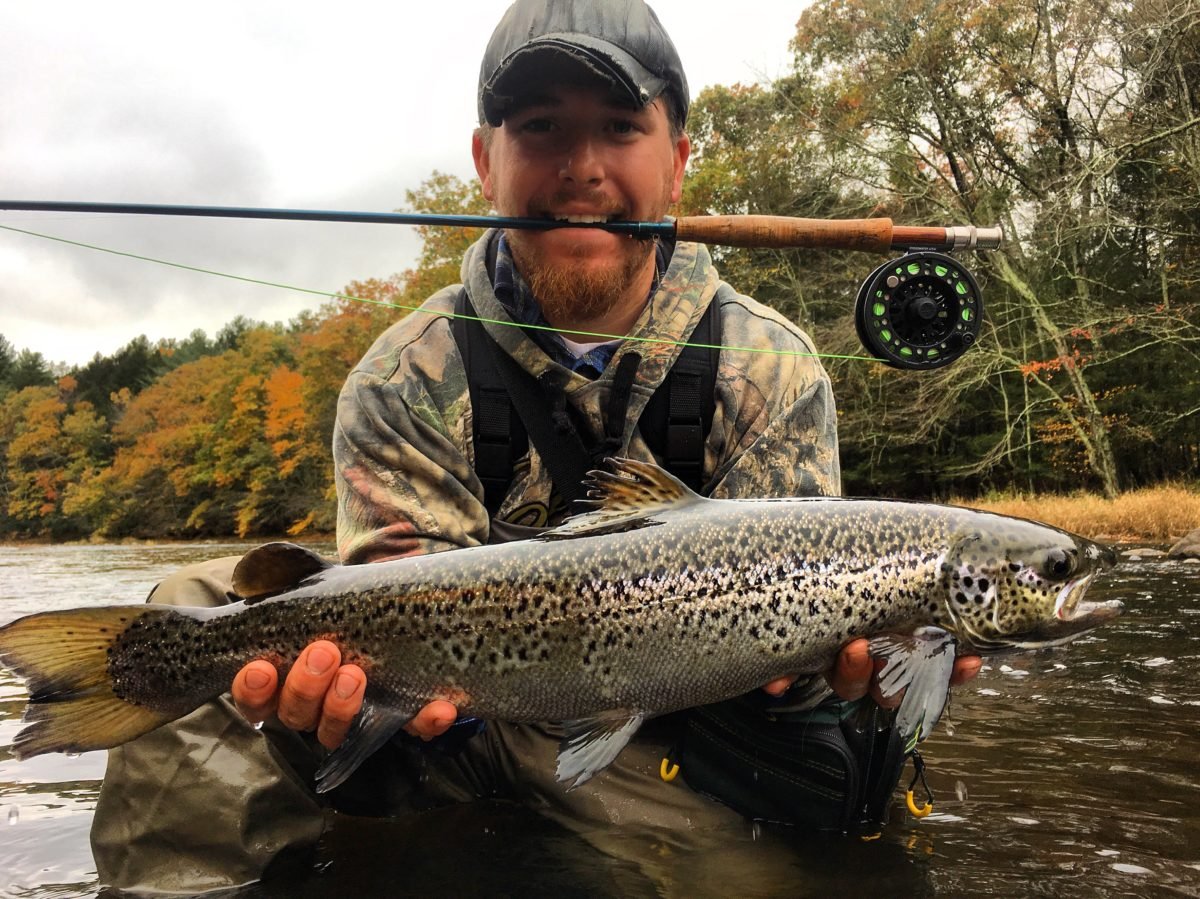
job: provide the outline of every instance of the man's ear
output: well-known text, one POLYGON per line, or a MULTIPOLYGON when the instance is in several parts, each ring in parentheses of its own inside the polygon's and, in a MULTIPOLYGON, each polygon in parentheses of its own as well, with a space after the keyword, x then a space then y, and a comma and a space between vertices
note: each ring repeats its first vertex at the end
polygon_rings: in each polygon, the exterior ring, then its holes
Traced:
POLYGON ((676 203, 680 200, 681 194, 682 182, 687 162, 690 155, 690 140, 685 131, 681 133, 674 145, 673 152, 673 179, 671 195, 671 202, 676 203))
POLYGON ((479 129, 475 130, 472 140, 472 154, 476 171, 480 181, 483 194, 487 200, 494 201, 493 192, 490 177, 491 162, 489 149, 479 129))

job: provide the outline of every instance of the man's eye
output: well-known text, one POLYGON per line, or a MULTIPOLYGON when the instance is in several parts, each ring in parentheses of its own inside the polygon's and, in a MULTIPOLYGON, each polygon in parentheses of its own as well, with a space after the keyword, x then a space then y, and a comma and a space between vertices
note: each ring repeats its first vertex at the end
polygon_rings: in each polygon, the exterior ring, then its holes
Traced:
POLYGON ((549 119, 541 118, 532 118, 521 124, 521 131, 529 133, 546 133, 553 129, 553 124, 549 119))
POLYGON ((621 119, 612 121, 611 128, 614 133, 621 134, 628 134, 632 133, 636 130, 636 126, 632 121, 625 119, 621 119))

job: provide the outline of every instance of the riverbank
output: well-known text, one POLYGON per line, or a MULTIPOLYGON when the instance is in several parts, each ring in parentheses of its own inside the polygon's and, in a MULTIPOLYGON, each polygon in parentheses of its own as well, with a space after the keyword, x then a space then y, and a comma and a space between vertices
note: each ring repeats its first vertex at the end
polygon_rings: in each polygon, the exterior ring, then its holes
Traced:
MULTIPOLYGON (((1082 493, 1067 495, 1041 494, 996 494, 974 499, 954 498, 952 504, 1040 521, 1094 539, 1108 542, 1170 544, 1200 525, 1200 486, 1170 484, 1125 492, 1112 501, 1095 494, 1082 493)), ((97 538, 59 543, 43 538, 0 537, 0 546, 77 545, 189 545, 238 543, 251 546, 278 539, 308 545, 333 544, 334 534, 308 533, 300 536, 206 538, 194 540, 124 538, 113 540, 97 538)))
POLYGON ((1111 500, 1095 494, 1049 495, 996 495, 973 500, 955 499, 955 504, 1036 520, 1097 540, 1126 543, 1141 542, 1160 544, 1172 543, 1200 525, 1200 488, 1182 485, 1163 485, 1126 492, 1111 500))

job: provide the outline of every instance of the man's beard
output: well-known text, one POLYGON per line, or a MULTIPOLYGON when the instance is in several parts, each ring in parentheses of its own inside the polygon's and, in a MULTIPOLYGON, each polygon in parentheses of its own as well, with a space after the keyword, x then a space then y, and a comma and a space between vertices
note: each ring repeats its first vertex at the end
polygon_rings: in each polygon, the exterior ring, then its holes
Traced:
MULTIPOLYGON (((557 324, 591 321, 603 317, 625 298, 629 290, 647 268, 647 260, 655 251, 654 241, 627 239, 617 259, 601 268, 565 265, 553 265, 546 261, 535 246, 531 246, 523 232, 510 231, 506 234, 516 266, 528 285, 548 321, 557 324)), ((582 248, 577 257, 581 260, 588 258, 582 248)))

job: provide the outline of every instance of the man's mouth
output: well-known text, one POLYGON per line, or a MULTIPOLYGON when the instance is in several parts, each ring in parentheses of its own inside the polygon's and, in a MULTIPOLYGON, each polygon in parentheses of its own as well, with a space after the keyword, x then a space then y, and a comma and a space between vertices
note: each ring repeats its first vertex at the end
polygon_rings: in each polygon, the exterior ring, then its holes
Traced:
POLYGON ((624 215, 621 211, 611 212, 596 211, 580 212, 543 212, 537 213, 537 217, 550 221, 580 225, 593 224, 602 224, 617 221, 625 221, 624 215))

